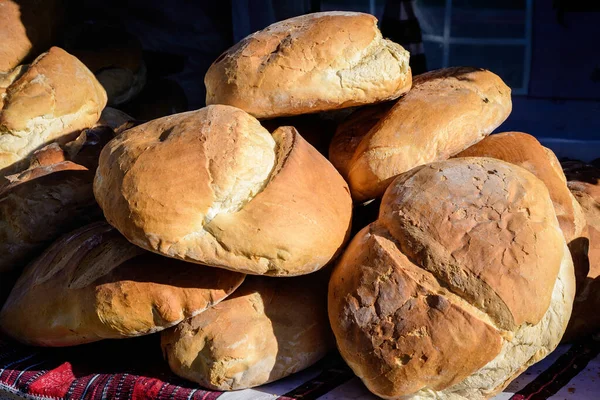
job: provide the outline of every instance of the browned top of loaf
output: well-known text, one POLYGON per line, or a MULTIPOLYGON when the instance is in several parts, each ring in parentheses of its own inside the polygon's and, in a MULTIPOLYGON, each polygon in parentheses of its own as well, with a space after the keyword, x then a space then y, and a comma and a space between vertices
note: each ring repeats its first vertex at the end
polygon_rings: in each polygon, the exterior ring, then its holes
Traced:
POLYGON ((563 255, 564 242, 548 191, 543 182, 523 168, 490 158, 461 158, 424 165, 398 177, 388 189, 382 201, 379 220, 398 242, 402 252, 413 262, 432 273, 452 290, 488 314, 497 325, 506 330, 525 323, 537 324, 548 309, 563 255))
POLYGON ((173 371, 179 375, 214 390, 236 390, 261 385, 281 378, 308 367, 323 357, 333 344, 326 313, 328 272, 323 270, 313 274, 300 277, 277 279, 250 276, 235 293, 221 303, 201 314, 182 323, 161 335, 163 351, 173 371))
POLYGON ((4 108, 0 114, 0 126, 4 129, 11 131, 21 131, 26 129, 31 119, 42 116, 51 116, 55 118, 81 111, 84 105, 93 104, 98 108, 92 109, 97 112, 96 121, 106 102, 106 94, 91 72, 77 59, 58 47, 52 47, 49 51, 43 54, 34 61, 19 78, 8 87, 4 101, 4 108))
POLYGON ((342 108, 393 99, 410 89, 411 81, 408 52, 399 45, 383 38, 377 26, 377 20, 372 15, 352 12, 326 12, 305 15, 278 22, 245 38, 222 55, 215 61, 206 74, 207 104, 226 104, 236 106, 259 118, 269 118, 288 115, 295 115, 342 108))
POLYGON ((414 393, 425 387, 440 390, 458 383, 493 359, 499 352, 502 344, 500 335, 494 327, 481 318, 475 308, 443 288, 432 274, 413 264, 398 248, 392 237, 376 223, 363 229, 352 241, 330 280, 329 303, 330 318, 342 354, 354 371, 376 394, 405 393, 414 393))
POLYGON ((255 274, 296 275, 314 271, 329 262, 342 246, 348 233, 351 215, 351 202, 346 183, 329 162, 301 138, 293 128, 280 128, 271 136, 255 118, 234 107, 219 105, 155 120, 128 130, 109 143, 103 150, 95 181, 95 195, 109 222, 119 229, 128 239, 142 247, 168 256, 255 274))
POLYGON ((549 191, 557 217, 567 243, 580 236, 585 225, 585 219, 578 204, 574 200, 567 186, 565 177, 556 158, 552 152, 541 145, 533 136, 518 132, 506 132, 489 136, 472 146, 459 153, 455 157, 489 157, 499 159, 525 168, 545 183, 549 191))
MULTIPOLYGON (((362 133, 363 137, 357 145, 351 158, 341 157, 340 169, 348 172, 348 179, 354 200, 362 201, 381 196, 394 177, 419 165, 448 158, 482 139, 489 134, 507 118, 511 110, 510 90, 498 76, 487 70, 463 67, 457 67, 434 71, 415 77, 412 89, 403 97, 369 130, 362 133)), ((334 141, 347 141, 345 132, 339 132, 334 141)), ((361 133, 357 132, 352 136, 359 137, 361 133)))
POLYGON ((0 313, 0 326, 7 333, 16 339, 26 343, 49 346, 65 346, 86 343, 102 339, 135 336, 151 333, 174 325, 184 319, 192 316, 219 302, 241 284, 245 275, 215 268, 192 266, 186 263, 152 254, 131 244, 106 222, 96 222, 62 237, 25 269, 0 313))

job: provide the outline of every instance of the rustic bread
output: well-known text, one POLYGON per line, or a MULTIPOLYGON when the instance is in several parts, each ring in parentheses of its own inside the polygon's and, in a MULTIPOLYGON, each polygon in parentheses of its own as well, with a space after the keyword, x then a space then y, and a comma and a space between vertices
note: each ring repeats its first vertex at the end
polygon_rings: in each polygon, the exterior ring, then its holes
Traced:
POLYGON ((97 222, 63 236, 27 267, 17 282, 0 313, 0 329, 15 339, 28 344, 44 346, 70 346, 110 338, 114 339, 149 334, 175 325, 185 319, 195 315, 216 304, 236 289, 244 279, 244 274, 213 268, 196 266, 147 252, 131 244, 106 222, 97 222))
POLYGON ((371 111, 357 111, 359 115, 351 116, 348 124, 343 124, 334 136, 330 149, 330 158, 349 183, 353 199, 363 201, 381 196, 394 177, 416 166, 448 158, 482 139, 489 134, 507 118, 511 110, 511 91, 498 76, 489 71, 475 68, 457 67, 429 72, 415 77, 411 91, 395 103, 392 107, 381 115, 376 108, 371 111), (379 119, 375 126, 373 119, 379 119), (359 119, 366 119, 362 124, 359 119))
POLYGON ((584 276, 583 281, 578 287, 571 320, 565 336, 565 340, 571 340, 600 331, 600 314, 596 311, 600 309, 600 169, 592 165, 576 161, 565 161, 563 165, 569 188, 583 209, 587 221, 588 239, 587 243, 583 243, 588 250, 589 267, 584 276))
MULTIPOLYGON (((71 161, 68 156, 56 143, 41 149, 32 155, 30 168, 17 174, 8 176, 6 182, 0 186, 0 256, 0 272, 20 269, 37 256, 53 241, 63 234, 102 218, 102 213, 93 196, 93 187, 94 171, 76 162, 71 161)), ((100 150, 96 149, 96 161, 100 150)))
POLYGON ((256 386, 277 380, 308 367, 323 357, 334 346, 327 318, 327 271, 323 271, 303 277, 277 279, 261 277, 248 277, 246 281, 234 294, 213 308, 161 334, 163 353, 174 373, 212 390, 237 390, 256 386))
POLYGON ((0 0, 0 75, 9 71, 21 64, 32 59, 39 53, 47 50, 55 39, 64 20, 64 2, 60 0, 0 0))
POLYGON ((332 260, 347 238, 351 217, 351 201, 346 183, 331 164, 290 127, 279 128, 272 136, 256 119, 234 107, 220 105, 162 118, 127 130, 108 144, 102 152, 94 186, 95 196, 109 222, 136 245, 167 256, 251 274, 287 276, 306 274, 319 269, 332 260))
POLYGON ((66 142, 75 138, 82 129, 93 126, 99 118, 100 114, 106 103, 106 93, 94 76, 81 62, 60 48, 52 47, 49 51, 36 58, 31 65, 21 65, 6 75, 0 75, 0 171, 12 173, 20 167, 33 151, 52 141, 66 142))
POLYGON ((240 108, 258 118, 270 118, 303 114, 344 108, 394 99, 411 89, 411 73, 408 61, 410 54, 399 45, 383 38, 377 26, 377 20, 372 15, 352 12, 324 12, 304 15, 278 22, 245 38, 220 56, 209 69, 205 77, 205 84, 207 89, 206 104, 226 104, 240 108))
POLYGON ((497 160, 486 158, 460 158, 421 166, 399 176, 390 186, 384 195, 378 220, 361 231, 352 241, 333 273, 329 288, 329 317, 342 357, 373 393, 387 399, 481 399, 493 396, 530 365, 543 358, 558 345, 568 322, 575 290, 573 266, 546 187, 541 181, 523 168, 497 160))
POLYGON ((566 179, 559 162, 552 151, 542 146, 533 136, 519 132, 506 132, 488 136, 481 141, 459 153, 455 157, 488 157, 498 159, 523 167, 540 179, 547 186, 562 232, 573 256, 576 276, 586 275, 588 267, 586 246, 581 246, 586 221, 582 209, 568 189, 566 179))

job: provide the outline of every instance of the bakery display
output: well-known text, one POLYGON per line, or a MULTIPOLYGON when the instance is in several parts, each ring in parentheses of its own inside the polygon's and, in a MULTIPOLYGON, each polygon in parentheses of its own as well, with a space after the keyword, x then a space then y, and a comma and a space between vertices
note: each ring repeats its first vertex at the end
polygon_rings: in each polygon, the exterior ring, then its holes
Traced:
POLYGON ((575 288, 573 265, 547 190, 543 182, 524 169, 501 161, 487 158, 461 158, 418 167, 396 178, 385 192, 378 220, 361 231, 352 241, 333 273, 329 291, 329 316, 341 355, 372 392, 384 398, 443 398, 470 399, 487 398, 500 391, 517 375, 552 351, 559 343, 569 319, 575 288))
MULTIPOLYGON (((505 120, 511 111, 511 91, 498 76, 489 71, 477 68, 456 67, 429 72, 415 77, 412 89, 386 112, 372 128, 368 121, 359 127, 371 128, 362 132, 355 129, 343 129, 337 131, 330 148, 330 158, 336 160, 337 167, 348 181, 354 201, 360 202, 381 196, 394 177, 419 165, 448 158, 482 139, 489 134, 505 120)), ((360 112, 364 117, 371 121, 372 114, 360 112)))
POLYGON ((15 339, 28 344, 47 346, 70 346, 111 338, 121 338, 150 334, 172 326, 217 304, 235 290, 244 280, 245 275, 225 270, 197 266, 190 268, 183 262, 155 255, 131 244, 106 222, 97 222, 66 235, 57 241, 25 269, 0 312, 0 329, 15 339))
POLYGON ((584 273, 579 285, 573 308, 573 315, 565 335, 565 340, 575 340, 600 331, 600 316, 597 311, 600 307, 600 168, 578 161, 567 161, 562 164, 568 183, 569 188, 581 206, 585 215, 587 223, 587 232, 588 240, 582 242, 584 247, 588 249, 589 267, 584 273))
MULTIPOLYGON (((382 36, 375 16, 354 12, 321 12, 279 21, 242 39, 213 62, 206 74, 197 72, 201 54, 185 59, 182 42, 165 52, 157 46, 169 36, 143 37, 135 20, 124 23, 109 5, 61 7, 62 0, 48 2, 0 0, 0 359, 0 397, 73 398, 199 399, 260 397, 301 398, 363 398, 369 391, 383 399, 487 399, 499 394, 541 398, 556 390, 530 375, 534 370, 551 380, 584 368, 599 350, 592 336, 600 330, 596 309, 600 306, 600 171, 590 164, 562 160, 532 136, 521 132, 494 133, 512 112, 511 89, 491 70, 466 66, 446 68, 412 77, 407 50, 382 36), (204 76, 208 106, 190 111, 186 94, 203 88, 180 85, 192 76, 204 76), (566 357, 564 343, 577 341, 570 351, 578 358, 566 357), (528 368, 549 355, 562 342, 559 351, 534 368, 528 368), (62 30, 62 13, 70 19, 62 30)), ((144 15, 171 23, 170 17, 142 7, 144 15)), ((210 29, 205 20, 192 18, 194 29, 210 29)))
POLYGON ((253 387, 283 378, 310 366, 325 356, 334 347, 326 313, 328 271, 320 271, 315 275, 291 278, 273 279, 261 277, 249 277, 234 294, 213 308, 162 333, 161 337, 163 352, 171 368, 177 375, 198 383, 203 387, 215 390, 236 390, 253 387))
POLYGON ((191 112, 161 118, 128 130, 109 143, 102 152, 94 184, 95 196, 108 221, 133 243, 148 250, 171 257, 257 275, 292 276, 314 272, 330 262, 341 249, 348 235, 351 216, 351 201, 346 183, 331 164, 311 146, 291 127, 278 128, 272 135, 253 117, 234 107, 218 105, 191 112))
POLYGON ((5 175, 12 172, 22 164, 33 151, 50 142, 59 140, 63 142, 74 139, 82 129, 93 126, 97 122, 106 103, 106 93, 90 71, 77 59, 60 48, 52 47, 49 51, 36 58, 31 65, 20 65, 5 75, 0 75, 0 171, 5 175))
POLYGON ((258 118, 270 118, 303 114, 363 105, 396 98, 407 92, 411 86, 411 71, 408 63, 409 53, 396 43, 383 38, 377 26, 377 20, 372 15, 352 12, 324 12, 304 15, 278 22, 245 38, 221 55, 211 66, 205 76, 206 104, 225 104, 237 107, 258 118))
POLYGON ((523 167, 540 179, 547 187, 553 204, 558 221, 573 258, 578 285, 587 272, 588 267, 587 250, 585 244, 585 235, 586 218, 580 206, 567 187, 566 179, 559 162, 552 151, 542 146, 533 136, 519 132, 505 132, 489 136, 458 154, 454 157, 489 157, 505 161, 523 167))

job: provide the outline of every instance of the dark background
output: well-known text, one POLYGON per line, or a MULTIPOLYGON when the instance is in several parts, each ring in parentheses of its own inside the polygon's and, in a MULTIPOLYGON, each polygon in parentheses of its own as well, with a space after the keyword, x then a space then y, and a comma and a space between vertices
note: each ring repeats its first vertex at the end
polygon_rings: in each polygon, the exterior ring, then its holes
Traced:
MULTIPOLYGON (((574 0, 414 0, 412 4, 422 32, 426 70, 456 65, 468 65, 488 68, 502 77, 513 90, 513 113, 499 131, 514 130, 531 133, 561 156, 590 160, 600 156, 600 2, 574 0)), ((149 74, 159 74, 177 82, 185 90, 188 110, 204 106, 204 74, 212 62, 223 51, 245 36, 276 21, 313 11, 348 10, 374 13, 381 21, 387 0, 254 0, 213 0, 209 1, 165 0, 84 0, 75 2, 71 12, 78 19, 108 19, 137 37, 142 43, 149 74)), ((391 35, 384 30, 384 36, 391 35)))

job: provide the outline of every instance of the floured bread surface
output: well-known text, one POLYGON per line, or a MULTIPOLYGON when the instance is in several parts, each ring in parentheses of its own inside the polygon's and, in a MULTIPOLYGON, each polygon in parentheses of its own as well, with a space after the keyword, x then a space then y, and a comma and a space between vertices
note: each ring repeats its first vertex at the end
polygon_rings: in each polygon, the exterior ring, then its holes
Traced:
POLYGON ((206 104, 226 104, 238 107, 258 118, 269 118, 303 114, 344 108, 397 98, 411 88, 411 73, 409 65, 409 53, 399 45, 383 38, 377 26, 376 18, 367 14, 351 12, 324 12, 305 15, 278 22, 245 38, 218 58, 209 69, 205 77, 207 91, 206 104))
POLYGON ((0 313, 0 329, 15 339, 28 344, 43 346, 70 346, 111 338, 115 339, 149 334, 170 327, 211 307, 233 292, 244 280, 244 274, 209 267, 191 266, 187 263, 152 254, 131 244, 106 222, 96 222, 62 237, 26 268, 16 284, 0 313))
POLYGON ((558 345, 569 320, 575 291, 573 264, 558 224, 548 192, 544 184, 525 169, 497 160, 486 158, 462 158, 421 166, 401 175, 388 188, 382 201, 379 219, 362 230, 352 241, 333 272, 329 288, 329 317, 342 357, 373 393, 385 399, 482 399, 492 397, 529 366, 543 358, 558 345))
POLYGON ((98 120, 107 100, 105 91, 90 71, 78 60, 60 48, 52 47, 49 51, 36 58, 31 65, 21 66, 10 72, 0 76, 0 169, 10 169, 26 158, 35 150, 52 141, 73 139, 80 130, 94 125, 98 120))
MULTIPOLYGON (((444 160, 483 139, 502 123, 511 112, 511 90, 498 76, 487 70, 467 67, 457 67, 432 71, 415 77, 412 89, 395 103, 391 109, 379 116, 375 113, 379 120, 374 126, 370 123, 360 124, 357 115, 349 117, 357 122, 341 126, 334 137, 330 149, 330 157, 349 182, 353 198, 357 201, 364 201, 381 196, 394 177, 415 167, 430 162, 444 160)), ((373 119, 373 113, 365 113, 364 119, 373 119)))
POLYGON ((292 127, 281 127, 271 134, 253 117, 234 107, 219 105, 155 120, 128 130, 109 143, 102 152, 94 187, 95 195, 107 219, 132 242, 149 250, 172 257, 253 274, 298 275, 313 272, 328 263, 338 251, 346 239, 351 219, 351 201, 346 183, 329 162, 307 143, 292 127))
POLYGON ((326 302, 328 271, 324 270, 308 276, 277 279, 250 276, 234 294, 213 308, 161 334, 163 353, 174 373, 212 390, 237 390, 257 386, 280 379, 306 368, 318 361, 334 346, 327 319, 326 302))

